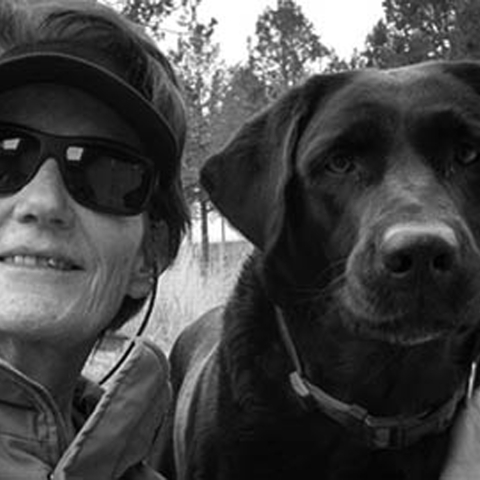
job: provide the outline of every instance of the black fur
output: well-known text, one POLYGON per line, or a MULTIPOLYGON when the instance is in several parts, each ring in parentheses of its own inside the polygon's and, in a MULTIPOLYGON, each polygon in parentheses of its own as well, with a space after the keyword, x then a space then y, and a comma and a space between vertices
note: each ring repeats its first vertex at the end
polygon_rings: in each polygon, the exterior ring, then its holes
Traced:
POLYGON ((478 354, 479 309, 480 169, 480 68, 479 64, 429 63, 392 71, 369 71, 316 77, 291 92, 246 125, 221 152, 207 161, 202 178, 216 206, 257 248, 246 263, 232 297, 224 309, 206 314, 182 333, 171 354, 174 387, 177 393, 176 413, 172 423, 178 478, 201 480, 311 479, 334 480, 438 480, 449 452, 451 428, 425 437, 402 449, 371 449, 354 431, 335 422, 294 393, 288 378, 294 367, 279 333, 275 308, 281 308, 308 380, 343 402, 361 405, 377 416, 415 415, 445 403, 467 380, 471 363, 478 354))

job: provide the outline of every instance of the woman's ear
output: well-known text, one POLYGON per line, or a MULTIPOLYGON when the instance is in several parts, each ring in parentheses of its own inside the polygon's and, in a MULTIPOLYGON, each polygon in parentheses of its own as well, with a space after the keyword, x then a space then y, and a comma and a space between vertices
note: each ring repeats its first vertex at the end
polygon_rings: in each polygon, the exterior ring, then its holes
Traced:
POLYGON ((139 251, 132 270, 132 274, 127 294, 134 299, 138 299, 145 298, 151 292, 154 282, 154 277, 160 275, 167 267, 169 263, 169 232, 168 225, 163 221, 158 222, 150 222, 147 228, 147 232, 141 250, 139 251))
POLYGON ((151 263, 147 261, 147 258, 145 253, 145 249, 142 248, 139 252, 133 266, 129 284, 127 291, 127 295, 134 299, 139 299, 146 298, 150 293, 153 287, 153 276, 155 275, 155 271, 151 263))

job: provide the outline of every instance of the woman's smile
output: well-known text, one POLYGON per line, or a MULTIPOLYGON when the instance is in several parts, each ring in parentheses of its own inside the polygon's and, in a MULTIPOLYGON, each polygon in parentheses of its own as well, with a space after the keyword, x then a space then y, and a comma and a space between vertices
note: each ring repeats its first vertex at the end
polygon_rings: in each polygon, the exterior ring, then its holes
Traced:
POLYGON ((58 257, 47 256, 27 255, 23 254, 21 255, 17 254, 12 256, 1 257, 0 262, 8 265, 31 268, 38 268, 42 269, 44 268, 63 271, 79 270, 79 267, 77 266, 69 260, 58 257))

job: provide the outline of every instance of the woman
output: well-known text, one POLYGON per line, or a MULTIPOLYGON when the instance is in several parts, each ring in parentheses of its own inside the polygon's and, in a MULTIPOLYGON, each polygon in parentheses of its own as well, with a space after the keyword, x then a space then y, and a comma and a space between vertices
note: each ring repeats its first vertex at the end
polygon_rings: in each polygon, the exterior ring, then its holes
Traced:
POLYGON ((106 330, 119 327, 137 313, 154 288, 156 276, 168 266, 175 256, 188 219, 179 182, 179 161, 185 138, 185 115, 176 80, 167 61, 145 34, 111 10, 92 1, 49 1, 1 0, 0 11, 0 229, 0 479, 146 479, 163 478, 145 464, 170 399, 165 358, 150 344, 139 343, 106 393, 80 379, 82 369, 94 345, 106 330))

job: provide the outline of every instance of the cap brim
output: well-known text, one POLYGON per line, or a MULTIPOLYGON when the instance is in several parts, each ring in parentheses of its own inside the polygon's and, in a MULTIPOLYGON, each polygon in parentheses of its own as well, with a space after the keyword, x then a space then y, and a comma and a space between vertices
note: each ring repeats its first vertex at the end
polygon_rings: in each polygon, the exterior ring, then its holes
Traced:
POLYGON ((179 167, 178 150, 175 139, 167 121, 150 104, 145 98, 126 82, 106 69, 95 63, 68 54, 53 52, 31 52, 0 59, 0 93, 9 90, 34 83, 52 83, 70 86, 84 91, 106 103, 130 124, 145 145, 149 154, 159 169, 159 179, 161 183, 174 176, 179 167))

